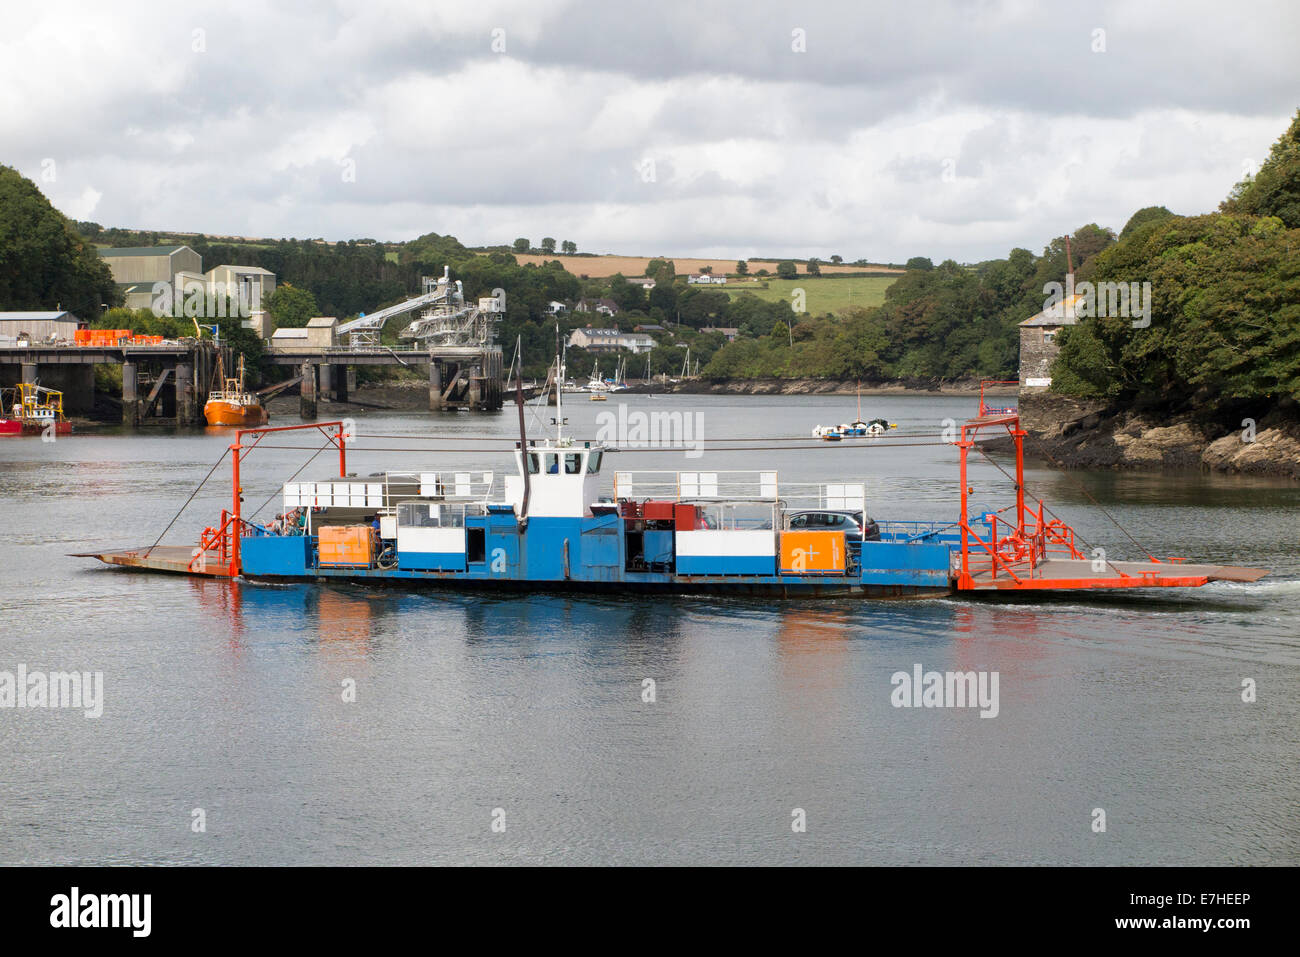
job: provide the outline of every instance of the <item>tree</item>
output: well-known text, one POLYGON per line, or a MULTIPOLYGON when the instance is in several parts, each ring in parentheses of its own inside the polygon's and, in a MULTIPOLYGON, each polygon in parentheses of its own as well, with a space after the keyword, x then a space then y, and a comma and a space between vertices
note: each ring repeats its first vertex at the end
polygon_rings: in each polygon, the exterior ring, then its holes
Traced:
POLYGON ((1161 221, 1173 217, 1173 213, 1163 206, 1150 206, 1139 210, 1132 215, 1120 233, 1120 239, 1126 238, 1136 229, 1148 223, 1161 221))
POLYGON ((78 234, 69 220, 55 209, 32 182, 10 167, 0 165, 0 305, 11 310, 60 308, 90 319, 100 313, 102 303, 113 307, 121 301, 110 269, 94 248, 78 234))
POLYGON ((573 255, 577 253, 577 248, 576 243, 565 239, 561 244, 561 249, 564 254, 569 255, 573 255))
POLYGON ((1265 410, 1277 407, 1279 395, 1300 399, 1300 268, 1294 250, 1300 247, 1300 229, 1287 230, 1280 218, 1221 213, 1194 217, 1171 217, 1141 226, 1097 255, 1090 279, 1099 282, 1149 282, 1150 325, 1134 327, 1131 316, 1089 317, 1070 329, 1052 370, 1053 390, 1105 398, 1118 404, 1158 399, 1169 409, 1191 408, 1202 414, 1241 408, 1243 403, 1260 403, 1265 410))
POLYGON ((932 261, 927 257, 916 256, 908 259, 905 268, 908 270, 932 270, 934 267, 932 261))
POLYGON ((701 273, 707 275, 711 275, 713 271, 713 265, 706 265, 701 267, 701 273))
POLYGON ((513 247, 514 252, 520 254, 527 254, 531 246, 530 240, 526 238, 521 237, 514 240, 513 247))
POLYGON ((318 305, 315 298, 310 291, 285 282, 279 285, 268 300, 267 309, 277 327, 292 328, 304 328, 310 319, 320 314, 318 305))
POLYGON ((655 280, 657 285, 662 285, 671 286, 674 282, 676 277, 675 268, 675 264, 673 260, 670 259, 666 260, 661 260, 662 265, 657 268, 653 273, 647 271, 647 276, 655 280))
POLYGON ((812 257, 807 264, 807 274, 810 276, 821 276, 820 266, 818 260, 812 257))
POLYGON ((748 262, 742 259, 737 261, 736 271, 740 275, 748 275, 748 262))
POLYGON ((797 268, 793 261, 786 260, 778 263, 777 270, 778 277, 782 279, 795 279, 798 273, 797 268))
POLYGON ((1277 216, 1288 229, 1300 228, 1300 109, 1288 129, 1273 146, 1267 159, 1253 178, 1248 178, 1237 184, 1230 195, 1221 206, 1221 211, 1256 216, 1277 216))
POLYGON ((554 254, 556 247, 556 240, 550 237, 546 237, 541 240, 541 249, 544 254, 554 254))
POLYGON ((640 285, 631 283, 621 274, 616 274, 609 279, 609 296, 618 306, 621 312, 629 312, 635 310, 642 310, 646 308, 646 297, 644 288, 640 285))
POLYGON ((830 257, 832 262, 837 265, 843 262, 842 256, 835 254, 830 257))
POLYGON ((645 275, 650 278, 657 279, 660 272, 667 264, 666 260, 659 258, 651 258, 647 263, 645 269, 645 275))

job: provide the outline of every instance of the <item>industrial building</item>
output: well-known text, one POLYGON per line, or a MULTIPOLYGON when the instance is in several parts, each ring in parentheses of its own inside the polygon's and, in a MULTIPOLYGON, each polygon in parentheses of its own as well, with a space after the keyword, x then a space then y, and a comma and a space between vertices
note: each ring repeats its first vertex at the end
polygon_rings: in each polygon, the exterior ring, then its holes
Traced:
POLYGON ((156 298, 155 283, 165 283, 169 286, 172 301, 182 297, 198 283, 203 285, 206 296, 236 299, 249 314, 264 310, 268 299, 277 286, 275 274, 261 267, 224 264, 204 272, 201 256, 187 245, 99 248, 99 254, 109 266, 127 309, 153 308, 156 298))
POLYGON ((54 340, 72 341, 76 330, 85 324, 77 317, 68 311, 19 311, 15 312, 0 312, 0 347, 15 345, 21 337, 33 343, 42 343, 54 340))

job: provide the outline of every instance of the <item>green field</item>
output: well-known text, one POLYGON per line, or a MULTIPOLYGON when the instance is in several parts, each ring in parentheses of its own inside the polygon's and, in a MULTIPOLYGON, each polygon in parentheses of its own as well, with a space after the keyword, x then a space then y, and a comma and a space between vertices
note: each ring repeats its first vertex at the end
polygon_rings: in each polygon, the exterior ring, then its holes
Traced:
POLYGON ((762 288, 763 283, 753 284, 739 280, 729 281, 726 291, 734 298, 745 292, 750 292, 762 299, 769 301, 784 299, 793 303, 794 290, 802 287, 806 296, 805 310, 811 315, 840 312, 851 306, 862 307, 880 306, 884 301, 885 291, 899 277, 895 276, 869 276, 865 277, 801 277, 795 280, 765 279, 766 289, 762 288))

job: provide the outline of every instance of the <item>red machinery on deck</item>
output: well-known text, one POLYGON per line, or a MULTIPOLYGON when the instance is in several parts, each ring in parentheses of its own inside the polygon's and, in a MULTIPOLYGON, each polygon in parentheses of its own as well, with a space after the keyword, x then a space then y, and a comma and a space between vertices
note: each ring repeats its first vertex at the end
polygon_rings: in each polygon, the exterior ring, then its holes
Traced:
POLYGON ((1109 561, 1099 548, 1091 559, 1078 550, 1075 530, 1060 519, 1047 519, 1041 499, 1036 512, 1025 504, 1023 442, 1027 433, 1021 428, 1018 410, 991 408, 984 402, 984 387, 988 382, 981 384, 980 416, 962 425, 957 443, 960 453, 960 563, 954 580, 958 591, 998 590, 1198 587, 1212 580, 1255 581, 1267 575, 1267 570, 1230 566, 1186 564, 1184 559, 1170 558, 1163 561, 1149 555, 1146 562, 1109 561), (986 537, 972 527, 969 511, 968 455, 980 430, 1003 428, 1015 443, 1015 504, 1014 520, 1001 519, 997 513, 979 516, 989 528, 986 537))

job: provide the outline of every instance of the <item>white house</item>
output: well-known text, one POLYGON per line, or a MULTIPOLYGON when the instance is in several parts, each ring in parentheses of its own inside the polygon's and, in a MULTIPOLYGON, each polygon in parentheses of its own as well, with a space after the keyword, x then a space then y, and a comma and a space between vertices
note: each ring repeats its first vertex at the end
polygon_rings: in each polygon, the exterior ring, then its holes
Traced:
POLYGON ((616 328, 595 328, 588 327, 574 330, 569 338, 569 346, 584 349, 591 352, 612 352, 625 349, 635 353, 641 353, 653 349, 656 343, 652 336, 636 333, 624 333, 616 328))
POLYGON ((582 299, 578 301, 574 311, 585 312, 593 312, 612 317, 618 313, 618 305, 612 299, 603 298, 599 299, 582 299))

